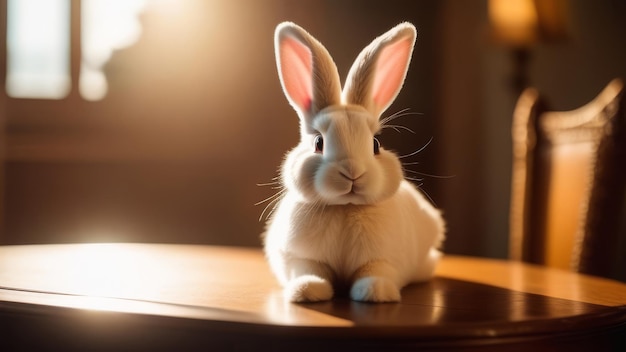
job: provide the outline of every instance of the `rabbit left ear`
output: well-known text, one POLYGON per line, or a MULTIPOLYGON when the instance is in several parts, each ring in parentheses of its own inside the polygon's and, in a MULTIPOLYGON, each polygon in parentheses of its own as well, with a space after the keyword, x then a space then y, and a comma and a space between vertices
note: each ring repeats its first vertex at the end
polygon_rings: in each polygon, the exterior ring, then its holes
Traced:
POLYGON ((378 118, 392 103, 402 87, 408 68, 417 34, 415 27, 411 23, 406 22, 398 25, 376 39, 361 52, 350 69, 342 94, 343 103, 361 105, 378 118))

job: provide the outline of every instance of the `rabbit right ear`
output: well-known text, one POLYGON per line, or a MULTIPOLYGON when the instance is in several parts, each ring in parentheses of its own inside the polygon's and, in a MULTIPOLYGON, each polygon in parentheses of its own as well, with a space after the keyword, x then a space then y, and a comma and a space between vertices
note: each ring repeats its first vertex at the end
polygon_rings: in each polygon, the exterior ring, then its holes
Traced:
POLYGON ((283 90, 290 103, 298 113, 301 119, 307 122, 321 110, 328 106, 341 103, 341 86, 336 66, 328 52, 322 44, 300 27, 290 22, 283 22, 276 28, 275 37, 275 53, 279 75, 283 90))

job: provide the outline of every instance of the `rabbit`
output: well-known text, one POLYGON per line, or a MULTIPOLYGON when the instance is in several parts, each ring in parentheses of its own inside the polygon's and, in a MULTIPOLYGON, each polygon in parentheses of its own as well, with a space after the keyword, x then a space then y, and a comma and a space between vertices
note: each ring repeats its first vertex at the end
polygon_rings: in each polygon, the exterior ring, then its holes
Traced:
POLYGON ((429 280, 441 255, 439 248, 444 238, 445 224, 440 211, 434 207, 416 187, 404 178, 401 162, 396 154, 383 148, 375 136, 382 129, 380 117, 396 97, 404 81, 417 35, 415 27, 407 22, 398 25, 376 39, 360 53, 350 70, 343 91, 335 63, 323 45, 298 25, 285 21, 277 26, 275 33, 275 53, 280 81, 287 99, 299 116, 301 140, 297 146, 287 153, 280 169, 280 182, 283 189, 263 233, 265 255, 274 274, 282 286, 285 298, 292 302, 311 302, 331 300, 342 289, 352 300, 367 302, 396 302, 401 300, 400 289, 409 283, 429 280))

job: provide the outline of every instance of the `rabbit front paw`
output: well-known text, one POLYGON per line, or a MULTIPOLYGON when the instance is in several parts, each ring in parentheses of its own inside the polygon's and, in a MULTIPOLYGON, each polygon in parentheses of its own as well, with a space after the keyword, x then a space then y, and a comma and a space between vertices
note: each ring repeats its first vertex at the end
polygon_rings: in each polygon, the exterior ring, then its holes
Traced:
POLYGON ((293 279, 287 285, 285 289, 285 294, 287 299, 292 302, 314 302, 330 300, 333 296, 333 289, 330 282, 318 276, 312 275, 304 275, 293 279))
POLYGON ((383 277, 364 277, 355 281, 350 291, 350 296, 354 301, 371 302, 399 302, 401 297, 399 289, 391 280, 383 277))

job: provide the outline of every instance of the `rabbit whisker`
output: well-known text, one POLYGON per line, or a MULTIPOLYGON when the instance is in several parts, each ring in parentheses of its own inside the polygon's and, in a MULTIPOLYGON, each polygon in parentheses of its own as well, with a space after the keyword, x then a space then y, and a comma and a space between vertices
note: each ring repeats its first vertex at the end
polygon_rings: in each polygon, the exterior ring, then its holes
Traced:
POLYGON ((381 120, 381 125, 385 125, 389 122, 394 120, 400 117, 411 115, 423 115, 423 113, 411 112, 407 111, 411 109, 409 108, 405 108, 393 114, 382 119, 381 120))
POLYGON ((427 147, 429 146, 433 139, 433 137, 431 137, 427 143, 419 149, 409 154, 399 156, 400 159, 410 157, 416 155, 422 151, 427 147))
POLYGON ((437 205, 436 203, 428 193, 422 188, 423 184, 422 184, 417 185, 417 186, 425 196, 429 199, 432 204, 436 207, 437 205))
MULTIPOLYGON (((276 200, 272 203, 274 203, 271 209, 268 213, 265 219, 267 220, 271 218, 277 206, 277 203, 275 203, 279 200, 276 200)), ((268 203, 268 206, 266 206, 267 209, 269 205, 268 203)), ((261 221, 260 219, 259 221, 261 221)), ((265 212, 265 209, 264 210, 265 212)))
POLYGON ((280 185, 282 183, 278 181, 272 181, 274 182, 261 183, 257 183, 256 185, 261 187, 270 186, 280 185))
POLYGON ((407 176, 405 176, 405 179, 412 181, 418 182, 422 182, 424 180, 423 178, 419 178, 407 176))
POLYGON ((259 221, 262 221, 267 210, 271 207, 271 209, 265 218, 266 220, 270 218, 270 217, 273 213, 278 203, 282 198, 286 191, 286 189, 282 189, 282 190, 260 202, 259 202, 254 205, 259 205, 265 202, 269 201, 265 207, 264 208, 261 214, 260 213, 259 221))
POLYGON ((281 188, 279 191, 263 200, 259 201, 253 205, 257 206, 273 199, 278 197, 283 194, 286 190, 287 189, 281 188))
POLYGON ((401 116, 411 108, 404 108, 406 109, 401 109, 401 110, 386 117, 382 118, 380 122, 382 124, 380 125, 385 125, 386 123, 391 121, 401 116))
POLYGON ((442 175, 438 175, 430 174, 412 170, 404 169, 404 171, 415 174, 428 177, 443 179, 448 179, 453 178, 456 176, 454 175, 450 175, 446 176, 442 175))
POLYGON ((405 130, 413 134, 417 134, 413 130, 405 126, 397 125, 384 125, 383 124, 382 129, 390 128, 397 132, 401 132, 401 130, 405 130))

